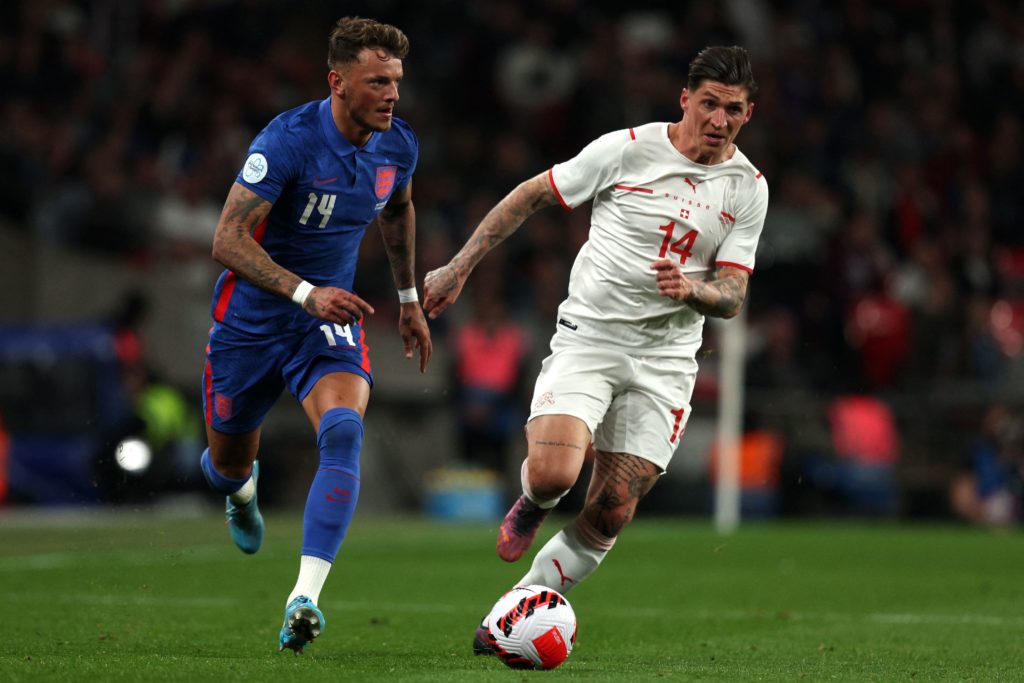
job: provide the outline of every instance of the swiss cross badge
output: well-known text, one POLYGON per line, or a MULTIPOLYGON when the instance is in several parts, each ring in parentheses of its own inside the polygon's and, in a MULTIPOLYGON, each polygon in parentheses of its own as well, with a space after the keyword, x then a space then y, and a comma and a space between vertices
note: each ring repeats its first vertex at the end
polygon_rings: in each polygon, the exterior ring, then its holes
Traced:
POLYGON ((392 165, 378 167, 376 171, 375 192, 378 199, 385 199, 391 192, 395 183, 397 167, 392 165))

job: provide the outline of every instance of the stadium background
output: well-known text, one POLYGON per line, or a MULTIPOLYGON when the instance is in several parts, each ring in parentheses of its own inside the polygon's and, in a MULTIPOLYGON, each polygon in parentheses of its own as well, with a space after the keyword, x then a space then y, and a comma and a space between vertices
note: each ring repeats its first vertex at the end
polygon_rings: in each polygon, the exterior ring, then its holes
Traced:
MULTIPOLYGON (((1024 84, 1024 17, 1018 2, 899 1, 678 3, 675 9, 567 0, 486 3, 41 0, 0 7, 0 277, 0 482, 8 503, 212 503, 193 464, 202 443, 197 401, 212 285, 220 269, 208 256, 220 206, 255 133, 279 111, 325 96, 324 39, 336 16, 356 13, 397 24, 412 40, 397 114, 412 123, 423 145, 413 189, 418 218, 417 275, 445 263, 486 210, 519 182, 561 161, 602 132, 655 120, 676 120, 687 62, 705 44, 743 44, 751 51, 761 91, 755 115, 738 142, 767 178, 773 195, 751 288, 744 452, 745 505, 747 514, 950 518, 950 488, 981 440, 997 436, 1006 457, 1020 457, 1024 332, 1024 165, 1021 161, 1024 84), (145 435, 157 456, 145 474, 130 475, 113 464, 114 445, 131 434, 145 435)), ((377 383, 367 417, 362 510, 466 512, 452 496, 469 490, 473 504, 501 509, 523 454, 519 427, 575 253, 587 235, 588 211, 540 213, 478 270, 459 305, 432 326, 437 354, 424 377, 401 358, 395 327, 397 303, 381 241, 371 230, 365 239, 356 289, 378 309, 368 332, 377 383), (501 333, 479 344, 484 318, 501 333), (469 465, 499 470, 496 480, 469 465)), ((691 426, 670 471, 644 504, 653 512, 704 514, 710 509, 719 327, 709 325, 691 426)), ((285 395, 264 430, 262 498, 268 506, 301 506, 315 454, 307 423, 285 395)))

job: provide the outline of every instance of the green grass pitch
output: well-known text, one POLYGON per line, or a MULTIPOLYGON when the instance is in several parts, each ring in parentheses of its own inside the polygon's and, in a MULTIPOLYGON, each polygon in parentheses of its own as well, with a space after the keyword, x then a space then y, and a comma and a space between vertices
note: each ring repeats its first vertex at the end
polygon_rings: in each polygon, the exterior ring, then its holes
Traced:
MULTIPOLYGON (((580 619, 577 646, 563 667, 551 672, 512 671, 493 658, 471 656, 470 645, 476 621, 528 565, 504 565, 493 553, 495 525, 448 525, 422 520, 356 518, 320 602, 327 620, 325 632, 301 657, 275 651, 283 604, 295 578, 301 519, 294 515, 270 515, 265 546, 255 557, 235 551, 220 518, 169 518, 127 509, 116 515, 82 516, 55 522, 22 514, 0 516, 0 680, 5 681, 438 681, 517 681, 567 679, 589 681, 1024 681, 1024 536, 957 527, 821 523, 747 525, 731 536, 718 536, 704 520, 640 520, 627 530, 600 570, 568 596, 580 619)), ((556 531, 563 520, 548 520, 540 541, 556 531)))

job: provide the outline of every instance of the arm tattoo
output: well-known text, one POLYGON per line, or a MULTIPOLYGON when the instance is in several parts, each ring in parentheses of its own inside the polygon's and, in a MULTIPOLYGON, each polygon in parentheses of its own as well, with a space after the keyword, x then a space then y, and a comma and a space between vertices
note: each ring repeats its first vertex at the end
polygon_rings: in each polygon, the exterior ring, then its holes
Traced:
POLYGON ((407 185, 401 196, 396 195, 379 215, 378 223, 396 287, 400 289, 415 287, 415 212, 411 197, 411 188, 407 185))
POLYGON ((272 204, 244 187, 236 184, 230 191, 214 236, 213 258, 237 275, 270 292, 289 297, 300 279, 294 274, 276 264, 252 236, 253 231, 266 219, 272 204))
POLYGON ((236 196, 233 192, 228 200, 224 210, 226 224, 235 226, 237 229, 244 230, 251 233, 262 219, 262 215, 253 215, 261 204, 267 201, 252 192, 249 196, 236 196))
POLYGON ((519 228, 526 219, 540 209, 553 204, 557 201, 545 172, 522 183, 493 208, 480 223, 466 244, 451 261, 460 276, 465 277, 487 253, 519 228))
POLYGON ((703 315, 715 317, 729 318, 738 314, 746 297, 747 283, 748 277, 747 273, 735 268, 719 268, 710 281, 695 281, 690 295, 685 298, 686 304, 703 315))

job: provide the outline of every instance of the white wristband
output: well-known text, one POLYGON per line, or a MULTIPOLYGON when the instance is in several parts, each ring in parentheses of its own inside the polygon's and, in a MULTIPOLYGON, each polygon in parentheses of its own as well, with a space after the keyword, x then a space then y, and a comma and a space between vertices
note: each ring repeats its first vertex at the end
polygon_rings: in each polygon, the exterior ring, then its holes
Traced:
POLYGON ((418 294, 416 287, 411 287, 406 289, 399 289, 398 294, 399 300, 401 304, 417 302, 419 301, 418 294))
POLYGON ((291 297, 292 301, 301 307, 303 306, 310 293, 315 287, 306 280, 301 281, 293 292, 291 297))

